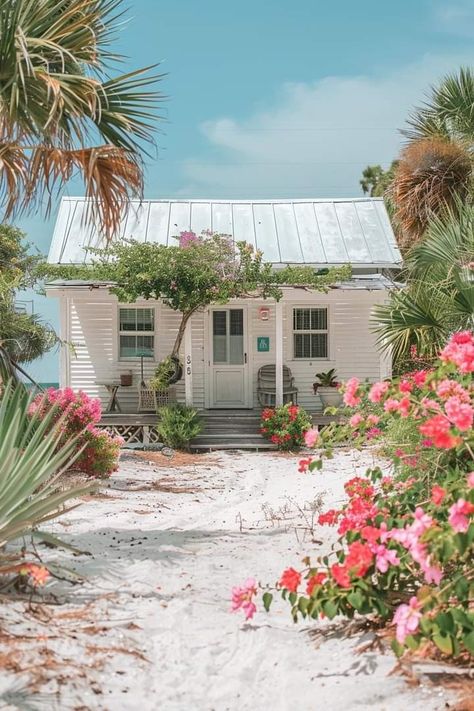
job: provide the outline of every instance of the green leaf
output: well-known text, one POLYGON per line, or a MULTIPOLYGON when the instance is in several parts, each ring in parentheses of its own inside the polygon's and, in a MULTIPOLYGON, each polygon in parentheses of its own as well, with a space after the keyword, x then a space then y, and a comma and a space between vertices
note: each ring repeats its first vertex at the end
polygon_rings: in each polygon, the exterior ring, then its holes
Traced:
POLYGON ((440 650, 443 653, 447 655, 452 655, 453 651, 453 643, 452 639, 450 635, 436 634, 433 637, 433 641, 440 650))
POLYGON ((323 610, 325 615, 331 620, 338 614, 338 609, 337 605, 333 602, 329 600, 322 604, 323 610))
POLYGON ((264 606, 265 611, 268 612, 273 599, 273 595, 269 592, 265 592, 262 597, 262 601, 264 606))
POLYGON ((453 618, 449 612, 441 612, 436 616, 435 621, 438 625, 441 633, 453 633, 455 630, 455 626, 453 618))
POLYGON ((396 639, 393 639, 391 643, 391 647, 393 651, 397 657, 401 657, 404 653, 405 651, 405 647, 399 643, 396 639))
POLYGON ((288 598, 291 604, 294 605, 295 605, 297 598, 297 594, 294 592, 290 592, 288 596, 288 598))
POLYGON ((471 631, 463 636, 462 639, 463 643, 470 653, 474 655, 474 631, 471 631))
POLYGON ((305 617, 307 612, 310 601, 309 599, 304 597, 300 597, 298 601, 298 609, 305 617))
POLYGON ((361 611, 364 604, 364 598, 361 592, 358 590, 348 594, 347 599, 350 604, 358 611, 361 611))

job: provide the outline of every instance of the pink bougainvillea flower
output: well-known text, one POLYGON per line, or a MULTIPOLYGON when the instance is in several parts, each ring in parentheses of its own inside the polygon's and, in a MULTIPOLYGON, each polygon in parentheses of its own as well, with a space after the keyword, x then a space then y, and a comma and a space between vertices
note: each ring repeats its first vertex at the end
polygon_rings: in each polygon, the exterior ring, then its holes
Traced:
POLYGON ((343 398, 344 403, 349 407, 355 407, 361 403, 361 398, 358 392, 360 382, 358 378, 352 377, 354 378, 349 379, 345 385, 345 388, 343 398))
POLYGON ((369 440, 373 439, 381 435, 382 433, 381 429, 380 429, 376 427, 371 427, 366 433, 366 439, 369 440))
POLYGON ((418 628, 421 616, 420 608, 421 606, 415 595, 409 599, 409 604, 401 604, 396 610, 393 618, 393 622, 396 626, 396 640, 403 645, 407 636, 414 633, 418 628))
POLYGON ((232 613, 242 609, 245 615, 245 619, 251 619, 256 611, 256 606, 252 599, 257 593, 257 587, 255 579, 249 577, 243 586, 236 586, 232 588, 232 613))
POLYGON ((349 572, 345 566, 335 563, 331 567, 331 574, 336 583, 341 587, 345 588, 350 587, 351 584, 349 572))
POLYGON ((376 403, 380 402, 380 401, 389 389, 390 385, 388 382, 375 382, 372 386, 368 394, 368 398, 371 402, 376 403))
POLYGON ((436 393, 441 399, 446 400, 452 396, 456 396, 463 402, 470 403, 470 397, 469 393, 461 384, 456 381, 446 378, 436 385, 436 393))
POLYGON ((469 527, 469 517, 474 511, 474 505, 462 498, 460 498, 457 502, 452 505, 449 510, 449 516, 448 521, 454 530, 459 533, 465 533, 469 527))
POLYGON ((20 574, 28 576, 35 587, 40 586, 44 586, 50 577, 49 571, 43 566, 37 565, 38 564, 26 563, 20 570, 20 574))
POLYGON ((469 488, 474 488, 474 471, 472 472, 470 472, 467 476, 467 483, 469 488))
POLYGON ((307 595, 311 596, 314 590, 318 587, 322 585, 327 578, 327 573, 322 571, 313 575, 309 578, 307 582, 306 591, 307 595))
POLYGON ((314 428, 311 428, 304 433, 304 437, 306 446, 310 447, 314 447, 319 438, 319 433, 318 429, 314 428))
POLYGON ((299 461, 298 472, 300 473, 304 473, 308 470, 309 466, 313 460, 312 457, 307 457, 309 458, 304 458, 299 461))
POLYGON ((410 393, 413 389, 413 383, 408 380, 404 379, 400 381, 399 386, 399 391, 402 393, 410 393))
POLYGON ((367 417, 367 423, 371 425, 377 425, 380 421, 380 417, 374 414, 369 414, 367 417))
POLYGON ((440 353, 440 358, 445 362, 450 362, 455 364, 461 373, 465 373, 474 372, 474 338, 472 333, 468 331, 455 333, 451 338, 446 346, 440 353))
POLYGON ((351 427, 356 428, 364 421, 364 418, 360 413, 356 413, 349 419, 349 423, 351 427))
POLYGON ((378 570, 383 573, 387 572, 388 568, 391 566, 399 565, 400 561, 395 550, 390 549, 383 545, 377 545, 373 550, 376 560, 375 565, 378 570))
POLYGON ((443 576, 443 573, 439 566, 435 565, 431 565, 429 556, 428 556, 420 561, 420 566, 424 573, 425 580, 428 584, 432 584, 439 585, 443 576))
POLYGON ((344 563, 347 569, 354 575, 358 577, 363 577, 367 572, 373 563, 374 556, 372 551, 368 545, 360 541, 355 541, 349 545, 348 553, 344 563))
POLYGON ((425 513, 422 507, 416 507, 414 515, 414 520, 410 527, 410 529, 415 535, 420 536, 431 527, 433 521, 432 517, 425 513))
POLYGON ((450 396, 445 404, 445 410, 447 415, 450 420, 459 430, 466 431, 472 428, 474 417, 474 410, 468 403, 464 403, 456 396, 450 396))
POLYGON ((318 525, 334 525, 337 523, 340 512, 336 510, 331 509, 326 512, 319 515, 318 520, 318 525))
POLYGON ((440 505, 446 496, 447 492, 444 488, 440 486, 435 484, 431 490, 431 500, 436 506, 440 505))
POLYGON ((298 587, 301 582, 301 574, 297 571, 294 568, 290 567, 283 572, 280 579, 278 585, 283 588, 291 592, 296 592, 298 587))
POLYGON ((435 447, 443 449, 451 449, 455 447, 461 442, 460 438, 452 435, 450 431, 450 421, 443 415, 439 414, 432 417, 419 426, 419 431, 423 434, 431 438, 435 447))

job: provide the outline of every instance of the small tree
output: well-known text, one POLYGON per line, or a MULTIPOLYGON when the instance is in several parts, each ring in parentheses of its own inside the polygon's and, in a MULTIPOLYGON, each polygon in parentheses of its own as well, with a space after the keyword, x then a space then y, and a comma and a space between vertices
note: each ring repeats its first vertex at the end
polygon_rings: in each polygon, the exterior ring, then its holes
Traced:
POLYGON ((29 245, 23 241, 25 236, 23 232, 17 228, 7 225, 0 225, 0 344, 7 352, 12 359, 18 362, 29 362, 41 356, 53 347, 58 341, 56 334, 48 325, 43 324, 35 314, 31 315, 17 311, 15 307, 15 296, 17 291, 34 286, 35 282, 35 270, 41 257, 29 254, 29 245))
POLYGON ((182 314, 171 357, 177 359, 187 323, 196 311, 212 304, 226 303, 233 298, 271 297, 279 301, 282 295, 282 286, 291 285, 323 291, 336 281, 347 277, 351 274, 348 267, 334 268, 317 271, 310 267, 288 267, 275 271, 270 263, 264 263, 262 253, 243 241, 235 244, 231 236, 205 231, 200 236, 188 230, 179 235, 176 246, 166 246, 155 243, 121 242, 105 250, 92 250, 96 257, 91 266, 75 267, 48 266, 44 272, 49 276, 61 276, 69 278, 96 279, 112 283, 111 290, 122 302, 132 302, 139 298, 161 300, 172 309, 182 314))

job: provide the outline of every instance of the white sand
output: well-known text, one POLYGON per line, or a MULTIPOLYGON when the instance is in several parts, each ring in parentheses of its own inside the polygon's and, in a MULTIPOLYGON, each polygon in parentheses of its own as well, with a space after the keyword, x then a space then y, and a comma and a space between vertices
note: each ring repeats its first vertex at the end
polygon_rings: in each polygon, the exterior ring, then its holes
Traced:
POLYGON ((25 618, 22 603, 3 605, 4 619, 0 629, 33 637, 27 642, 0 637, 0 652, 8 652, 19 665, 11 670, 0 655, 0 709, 70 709, 216 711, 320 711, 366 710, 395 711, 405 708, 427 711, 445 708, 446 693, 426 682, 413 689, 399 675, 388 675, 396 663, 392 654, 369 650, 357 654, 356 648, 370 639, 370 635, 342 636, 347 624, 339 623, 335 632, 314 639, 308 630, 329 630, 325 623, 292 624, 287 604, 278 598, 269 616, 261 610, 248 624, 240 613, 230 614, 230 588, 252 575, 262 582, 275 582, 286 565, 298 566, 303 555, 327 553, 334 538, 334 531, 316 526, 315 536, 323 545, 314 544, 298 505, 310 519, 309 504, 324 492, 324 510, 343 499, 343 482, 373 462, 370 454, 340 452, 321 474, 305 475, 297 474, 297 458, 265 454, 216 454, 198 467, 159 468, 127 456, 105 497, 87 501, 49 529, 94 555, 87 557, 46 551, 45 561, 58 559, 87 577, 83 585, 72 587, 56 582, 49 587, 67 601, 65 605, 45 608, 25 618), (127 491, 131 478, 136 486, 146 486, 159 479, 194 489, 188 493, 165 493, 155 490, 127 491), (37 678, 34 694, 27 684, 37 678))

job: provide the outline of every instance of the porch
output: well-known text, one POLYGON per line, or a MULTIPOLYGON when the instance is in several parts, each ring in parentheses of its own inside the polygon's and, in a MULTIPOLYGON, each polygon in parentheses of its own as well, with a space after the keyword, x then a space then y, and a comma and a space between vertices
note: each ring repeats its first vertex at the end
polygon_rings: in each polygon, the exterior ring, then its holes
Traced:
MULTIPOLYGON (((190 443, 193 450, 220 450, 229 449, 272 450, 277 448, 260 434, 260 426, 261 408, 256 408, 244 410, 198 410, 199 414, 203 421, 203 432, 190 443)), ((149 447, 158 444, 160 440, 156 427, 158 418, 158 414, 116 413, 103 413, 99 426, 114 435, 118 435, 124 438, 126 445, 149 447)), ((314 427, 320 428, 337 419, 333 416, 325 416, 319 412, 310 413, 314 427)))

